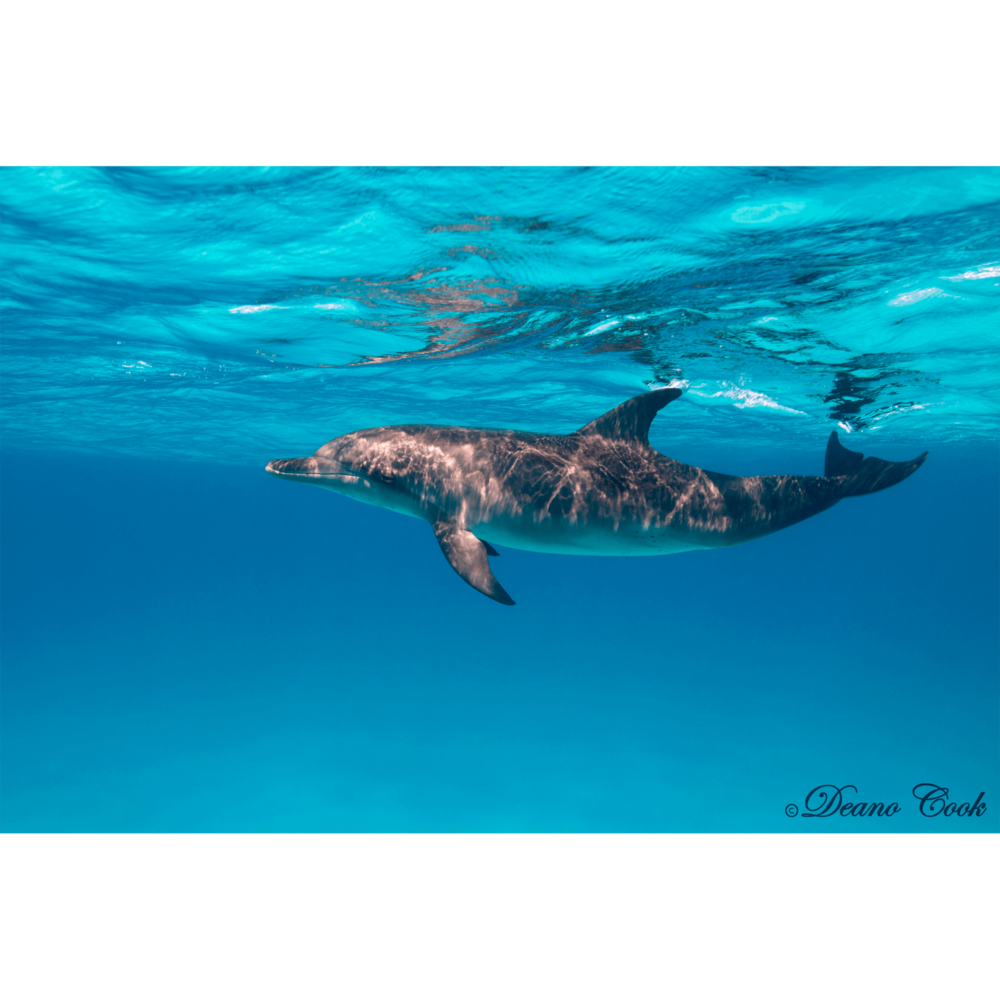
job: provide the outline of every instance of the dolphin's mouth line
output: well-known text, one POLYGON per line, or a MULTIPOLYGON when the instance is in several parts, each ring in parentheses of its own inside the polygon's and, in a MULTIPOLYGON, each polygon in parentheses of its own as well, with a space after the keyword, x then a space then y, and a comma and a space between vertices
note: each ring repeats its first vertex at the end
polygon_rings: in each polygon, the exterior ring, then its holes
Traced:
POLYGON ((306 480, 370 482, 366 477, 348 474, 323 474, 272 472, 270 474, 276 478, 284 478, 292 480, 306 480))
POLYGON ((313 471, 308 468, 296 467, 280 467, 281 460, 277 460, 265 466, 265 471, 276 478, 282 478, 294 481, 339 481, 347 483, 371 482, 369 477, 354 472, 330 471, 313 471), (274 464, 279 464, 279 468, 274 468, 274 464))

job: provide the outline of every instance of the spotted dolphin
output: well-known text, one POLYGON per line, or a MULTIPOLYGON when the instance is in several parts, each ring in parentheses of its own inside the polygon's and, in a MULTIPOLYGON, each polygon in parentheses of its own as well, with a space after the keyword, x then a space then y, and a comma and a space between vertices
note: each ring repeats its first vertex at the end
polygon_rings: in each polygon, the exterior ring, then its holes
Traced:
POLYGON ((655 555, 736 545, 768 535, 828 509, 844 498, 876 492, 901 482, 920 467, 928 453, 906 462, 890 462, 844 449, 834 430, 827 443, 824 476, 728 476, 681 463, 656 452, 648 443, 649 426, 657 412, 682 394, 675 388, 663 388, 634 397, 569 435, 431 425, 400 425, 355 431, 329 441, 309 457, 272 460, 265 470, 278 478, 317 485, 356 499, 428 521, 450 566, 472 587, 501 604, 515 604, 492 573, 488 557, 498 555, 494 544, 533 551, 599 555, 655 555))

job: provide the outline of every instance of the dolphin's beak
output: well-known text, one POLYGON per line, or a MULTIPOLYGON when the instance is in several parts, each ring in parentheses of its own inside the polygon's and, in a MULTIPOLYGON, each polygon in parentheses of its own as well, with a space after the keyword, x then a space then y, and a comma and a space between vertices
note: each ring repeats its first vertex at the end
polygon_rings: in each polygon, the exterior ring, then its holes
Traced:
POLYGON ((354 474, 337 461, 315 456, 273 460, 267 464, 265 471, 276 477, 288 480, 317 483, 323 480, 335 479, 355 478, 354 474))

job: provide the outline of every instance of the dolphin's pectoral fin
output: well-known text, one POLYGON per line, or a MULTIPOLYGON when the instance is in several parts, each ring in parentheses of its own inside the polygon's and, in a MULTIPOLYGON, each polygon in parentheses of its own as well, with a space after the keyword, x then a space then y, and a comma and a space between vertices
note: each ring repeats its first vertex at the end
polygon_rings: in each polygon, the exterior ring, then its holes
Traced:
POLYGON ((596 434, 606 438, 638 442, 648 446, 648 432, 652 421, 658 411, 668 404, 682 395, 680 389, 664 388, 642 394, 626 401, 580 429, 575 433, 583 435, 596 434))
POLYGON ((481 593, 505 605, 515 605, 513 601, 493 575, 488 562, 488 553, 496 554, 492 547, 479 539, 469 531, 460 528, 451 521, 439 521, 432 526, 443 553, 452 567, 464 581, 481 593))
POLYGON ((481 541, 485 549, 488 556, 499 556, 500 554, 494 547, 484 540, 481 541))

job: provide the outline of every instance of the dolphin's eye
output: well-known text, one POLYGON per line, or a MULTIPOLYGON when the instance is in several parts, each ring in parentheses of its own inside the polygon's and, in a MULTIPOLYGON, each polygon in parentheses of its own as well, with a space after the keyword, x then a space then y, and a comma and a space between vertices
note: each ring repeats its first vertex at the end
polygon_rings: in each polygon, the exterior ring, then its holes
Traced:
POLYGON ((379 483, 388 484, 393 482, 393 477, 377 470, 371 470, 367 475, 367 477, 370 481, 379 483))

